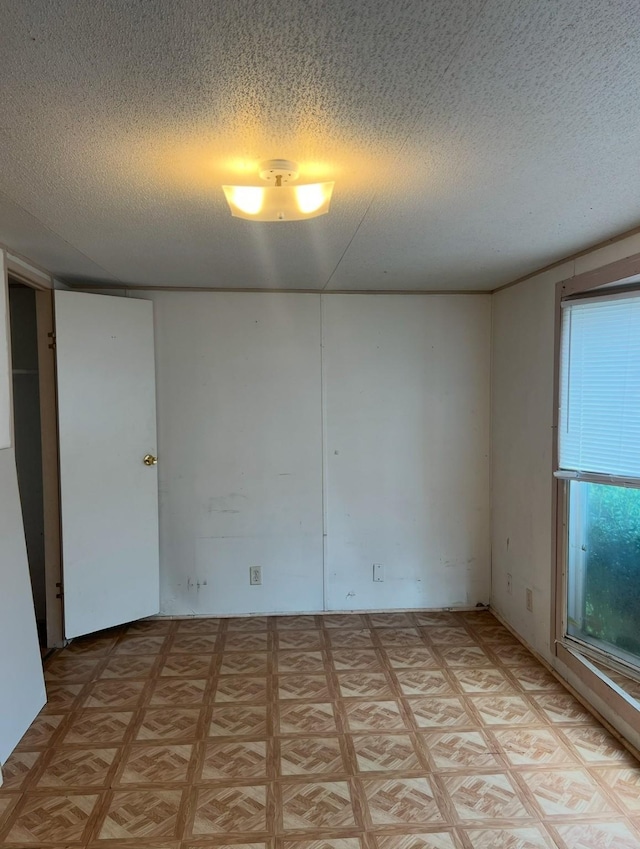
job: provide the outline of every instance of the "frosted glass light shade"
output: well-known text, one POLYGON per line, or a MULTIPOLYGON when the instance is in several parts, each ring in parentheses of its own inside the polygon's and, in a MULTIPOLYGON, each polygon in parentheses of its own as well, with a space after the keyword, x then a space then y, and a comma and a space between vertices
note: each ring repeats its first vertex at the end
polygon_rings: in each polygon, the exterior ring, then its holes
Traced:
POLYGON ((328 213, 334 185, 334 181, 321 183, 273 187, 239 186, 230 186, 226 185, 222 187, 233 216, 253 221, 283 221, 304 220, 328 213))

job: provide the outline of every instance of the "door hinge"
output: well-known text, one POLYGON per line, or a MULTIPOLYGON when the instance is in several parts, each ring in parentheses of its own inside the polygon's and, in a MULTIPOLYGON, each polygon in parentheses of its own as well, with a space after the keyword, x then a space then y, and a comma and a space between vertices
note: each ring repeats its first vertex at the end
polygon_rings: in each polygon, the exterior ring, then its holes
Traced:
POLYGON ((63 588, 63 584, 60 582, 56 582, 56 587, 60 589, 58 593, 56 593, 56 598, 61 599, 63 599, 64 593, 63 588))
POLYGON ((49 349, 55 349, 56 347, 56 336, 55 332, 48 332, 48 337, 52 340, 50 344, 48 345, 49 349))

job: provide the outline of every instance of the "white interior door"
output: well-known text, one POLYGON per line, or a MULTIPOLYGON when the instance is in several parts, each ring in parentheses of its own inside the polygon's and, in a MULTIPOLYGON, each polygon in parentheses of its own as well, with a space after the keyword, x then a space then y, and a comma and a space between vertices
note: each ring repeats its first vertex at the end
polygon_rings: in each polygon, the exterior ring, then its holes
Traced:
POLYGON ((158 501, 156 465, 144 465, 145 455, 156 456, 156 433, 153 304, 149 301, 65 291, 55 291, 59 424, 65 636, 71 638, 156 613, 159 609, 158 501))

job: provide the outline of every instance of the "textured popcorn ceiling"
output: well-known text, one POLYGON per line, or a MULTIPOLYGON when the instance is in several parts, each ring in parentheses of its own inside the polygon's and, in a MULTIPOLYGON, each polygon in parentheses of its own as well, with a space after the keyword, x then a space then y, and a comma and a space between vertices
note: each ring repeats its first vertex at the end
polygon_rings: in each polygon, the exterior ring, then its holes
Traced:
POLYGON ((235 0, 0 0, 0 240, 69 281, 147 285, 369 290, 490 289, 591 244, 640 224, 640 16, 636 0, 235 0), (224 182, 252 183, 259 159, 282 156, 299 161, 303 178, 337 181, 330 215, 303 223, 259 224, 231 218, 219 185, 224 182))

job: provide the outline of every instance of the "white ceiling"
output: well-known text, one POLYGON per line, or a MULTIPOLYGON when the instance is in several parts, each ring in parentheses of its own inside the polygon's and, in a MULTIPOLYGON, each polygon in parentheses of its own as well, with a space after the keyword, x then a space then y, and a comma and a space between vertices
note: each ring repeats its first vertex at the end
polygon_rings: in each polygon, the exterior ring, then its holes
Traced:
POLYGON ((0 0, 0 240, 71 283, 347 290, 480 290, 493 288, 640 223, 640 16, 636 0, 231 0, 0 0), (261 158, 286 157, 299 161, 303 177, 337 181, 330 215, 306 222, 257 224, 230 217, 220 186, 224 182, 254 182, 252 170, 261 158))

